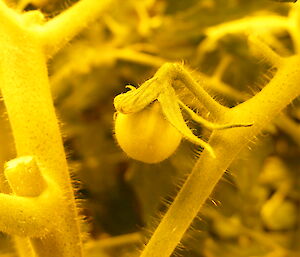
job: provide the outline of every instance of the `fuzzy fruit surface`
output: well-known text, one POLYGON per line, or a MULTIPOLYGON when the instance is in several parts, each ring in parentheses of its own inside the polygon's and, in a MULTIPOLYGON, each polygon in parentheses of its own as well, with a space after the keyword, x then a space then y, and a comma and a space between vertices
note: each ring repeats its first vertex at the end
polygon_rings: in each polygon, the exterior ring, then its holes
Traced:
POLYGON ((115 134, 118 143, 122 149, 129 157, 147 163, 158 163, 170 157, 175 151, 179 145, 182 137, 181 135, 164 117, 159 103, 155 102, 143 110, 139 112, 131 114, 126 114, 118 113, 115 122, 115 134))

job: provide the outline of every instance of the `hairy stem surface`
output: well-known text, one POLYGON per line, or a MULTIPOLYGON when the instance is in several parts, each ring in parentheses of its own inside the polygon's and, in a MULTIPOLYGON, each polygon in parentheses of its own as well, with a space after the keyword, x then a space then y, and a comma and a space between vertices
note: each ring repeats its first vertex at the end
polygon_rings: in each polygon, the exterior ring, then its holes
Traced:
POLYGON ((245 128, 236 128, 220 131, 214 131, 211 137, 209 143, 213 148, 217 157, 215 160, 209 155, 207 151, 203 152, 185 183, 154 233, 148 244, 142 253, 141 257, 155 257, 159 253, 159 257, 166 257, 170 256, 182 238, 185 232, 188 228, 211 193, 224 172, 236 157, 243 147, 247 145, 274 117, 296 97, 300 94, 300 90, 298 83, 300 80, 300 61, 298 56, 286 59, 282 67, 264 89, 254 97, 242 104, 232 109, 225 117, 225 122, 236 123, 250 122, 255 125, 245 128))
POLYGON ((91 0, 81 0, 65 11, 51 20, 46 23, 43 27, 42 32, 46 46, 46 50, 48 55, 53 55, 67 43, 84 28, 93 21, 97 19, 102 14, 106 11, 107 7, 111 4, 112 0, 103 0, 99 1, 91 0))
MULTIPOLYGON (((34 246, 37 256, 44 257, 78 257, 82 256, 82 251, 77 213, 66 160, 63 146, 58 124, 53 105, 50 90, 46 65, 46 57, 43 52, 42 44, 35 36, 26 31, 17 30, 7 31, 5 27, 0 25, 0 45, 1 49, 0 56, 0 73, 1 89, 11 126, 16 146, 17 156, 35 156, 38 162, 43 168, 44 175, 56 183, 63 193, 64 204, 64 208, 60 209, 60 215, 52 220, 57 223, 56 230, 43 237, 32 238, 31 241, 34 246)), ((49 209, 49 215, 51 218, 52 209, 49 209)), ((37 226, 35 229, 40 230, 37 226)))

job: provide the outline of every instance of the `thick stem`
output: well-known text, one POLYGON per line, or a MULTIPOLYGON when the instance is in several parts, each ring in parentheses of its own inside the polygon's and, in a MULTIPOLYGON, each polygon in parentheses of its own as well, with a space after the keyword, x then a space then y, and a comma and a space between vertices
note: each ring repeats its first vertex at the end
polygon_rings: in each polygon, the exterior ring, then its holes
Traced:
MULTIPOLYGON (((37 161, 43 168, 44 175, 56 183, 62 192, 64 204, 60 211, 60 217, 61 223, 54 232, 45 237, 37 239, 32 239, 37 256, 50 257, 78 257, 82 256, 82 250, 78 218, 66 160, 61 137, 50 91, 46 66, 46 58, 43 51, 42 44, 35 36, 29 32, 12 30, 8 33, 0 24, 0 45, 1 49, 0 54, 0 72, 1 90, 11 125, 18 156, 24 156, 28 155, 36 157, 37 161)), ((52 211, 51 207, 48 211, 49 217, 52 217, 52 211)))
POLYGON ((203 152, 185 183, 154 233, 148 244, 142 253, 141 257, 155 257, 159 253, 159 257, 166 257, 170 256, 180 241, 184 234, 199 211, 212 192, 215 186, 225 171, 241 150, 245 146, 285 107, 295 98, 300 94, 300 90, 298 83, 300 80, 300 61, 298 56, 286 60, 282 67, 264 89, 251 99, 233 109, 225 118, 226 121, 234 123, 241 122, 254 122, 253 126, 246 128, 236 128, 228 130, 213 132, 209 142, 215 151, 217 158, 213 159, 206 150, 203 152))
POLYGON ((53 55, 90 23, 100 17, 102 13, 106 11, 107 7, 111 4, 112 0, 103 0, 99 1, 95 0, 82 0, 72 6, 62 13, 49 21, 44 25, 42 31, 42 35, 46 50, 47 55, 53 55))
POLYGON ((58 189, 52 183, 45 192, 38 197, 24 197, 5 194, 0 193, 0 200, 1 204, 0 213, 1 218, 0 221, 0 227, 2 232, 23 237, 43 237, 57 226, 57 221, 52 219, 54 216, 59 217, 58 213, 61 206, 58 201, 60 193, 58 189), (49 215, 49 210, 52 210, 51 215, 49 215))
MULTIPOLYGON (((37 256, 50 257, 78 257, 82 256, 82 250, 78 218, 64 151, 50 91, 46 66, 46 55, 51 56, 62 47, 89 23, 97 18, 106 8, 111 1, 82 0, 57 17, 51 20, 43 26, 38 26, 32 30, 27 30, 23 18, 8 7, 0 0, 0 72, 1 88, 15 140, 17 155, 22 156, 26 155, 35 156, 43 168, 44 175, 56 183, 62 192, 65 206, 59 206, 60 214, 57 223, 56 229, 40 237, 38 232, 32 234, 28 233, 37 256)), ((1 200, 9 206, 8 210, 18 212, 18 206, 13 204, 21 198, 1 195, 1 200)), ((17 245, 21 247, 21 253, 30 248, 25 239, 17 239, 17 245)), ((48 214, 47 218, 51 217, 52 208, 48 208, 48 214)), ((20 230, 15 232, 22 235, 23 230, 21 225, 20 230)), ((24 211, 31 211, 25 207, 24 211)), ((40 226, 31 226, 35 229, 40 226)), ((5 224, 1 224, 5 230, 5 224)))
POLYGON ((0 193, 4 193, 8 194, 12 192, 7 181, 4 175, 4 166, 5 162, 12 158, 13 158, 14 154, 13 149, 10 142, 12 142, 12 137, 10 134, 10 129, 9 124, 7 120, 7 118, 4 114, 4 106, 2 102, 0 102, 0 193))
MULTIPOLYGON (((56 184, 49 180, 45 179, 39 166, 33 157, 28 156, 14 159, 6 163, 5 171, 5 175, 12 190, 17 195, 0 194, 0 200, 1 204, 0 215, 1 216, 0 225, 1 231, 5 232, 9 234, 24 237, 42 237, 54 229, 57 224, 59 213, 61 208, 60 204, 61 193, 56 184), (49 216, 49 209, 52 209, 52 217, 49 216), (58 217, 54 221, 52 220, 54 216, 58 217)), ((17 240, 22 249, 25 246, 29 247, 28 243, 17 240)))
MULTIPOLYGON (((3 113, 5 108, 2 109, 2 104, 1 102, 0 113, 1 113, 0 118, 0 129, 1 127, 0 136, 0 193, 10 194, 12 191, 4 175, 4 165, 7 160, 12 159, 14 155, 12 147, 10 142, 13 142, 13 138, 9 131, 10 131, 9 123, 6 117, 3 113)), ((28 238, 14 236, 13 239, 15 246, 17 252, 19 257, 35 257, 31 244, 28 238)))

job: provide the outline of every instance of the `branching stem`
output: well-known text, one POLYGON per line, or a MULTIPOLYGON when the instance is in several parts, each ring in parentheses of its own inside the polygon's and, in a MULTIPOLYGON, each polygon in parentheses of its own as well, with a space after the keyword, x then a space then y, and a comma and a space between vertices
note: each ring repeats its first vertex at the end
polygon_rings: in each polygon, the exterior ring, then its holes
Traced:
POLYGON ((215 100, 202 88, 201 83, 196 82, 192 76, 180 64, 166 63, 159 69, 155 76, 162 81, 166 80, 167 81, 178 81, 182 82, 199 101, 202 105, 204 107, 216 118, 224 115, 229 109, 219 103, 215 100))
POLYGON ((113 0, 103 0, 99 1, 95 0, 81 0, 65 11, 49 21, 43 26, 42 32, 47 55, 53 55, 90 23, 98 18, 107 8, 112 1, 113 0))
MULTIPOLYGON (((46 24, 44 31, 41 24, 39 30, 32 30, 26 27, 26 23, 22 16, 9 9, 1 0, 0 5, 0 73, 1 89, 16 146, 17 157, 26 156, 35 156, 36 160, 43 168, 43 175, 53 181, 60 190, 63 204, 55 204, 53 208, 48 207, 46 212, 38 208, 35 204, 19 196, 0 195, 2 213, 7 216, 6 220, 19 214, 21 219, 31 225, 27 235, 23 227, 11 227, 14 231, 6 226, 10 223, 5 222, 0 224, 0 230, 20 235, 30 236, 30 241, 36 256, 51 257, 82 257, 82 245, 77 211, 76 207, 61 136, 50 90, 46 63, 47 59, 42 45, 46 42, 41 40, 40 34, 49 36, 49 43, 53 42, 51 54, 59 49, 88 23, 96 18, 96 14, 99 14, 99 9, 103 10, 104 2, 92 0, 83 0, 58 17, 46 24), (52 232, 46 225, 44 233, 47 227, 49 233, 41 235, 41 226, 30 223, 30 220, 41 216, 31 215, 30 207, 36 212, 44 215, 44 222, 51 224, 56 224, 52 232), (59 211, 59 219, 50 222, 53 213, 59 211), (25 210, 21 208, 26 205, 28 209, 27 216, 25 210), (80 18, 76 20, 76 13, 80 18)), ((24 240, 17 240, 22 252, 31 247, 25 237, 24 240)), ((43 201, 50 203, 48 199, 43 201)))
POLYGON ((278 68, 281 64, 282 64, 283 58, 281 57, 274 51, 265 43, 257 36, 253 35, 250 35, 248 39, 250 44, 255 52, 255 54, 257 54, 261 56, 266 59, 266 61, 272 65, 273 65, 278 68))
POLYGON ((60 205, 58 200, 60 195, 61 194, 56 186, 52 183, 52 185, 40 196, 32 198, 28 197, 23 197, 11 195, 0 193, 0 200, 1 204, 0 213, 1 218, 0 223, 1 231, 2 231, 11 235, 15 235, 25 237, 40 237, 44 236, 48 233, 54 228, 57 223, 52 221, 54 213, 51 215, 49 215, 49 210, 55 210, 60 205))
POLYGON ((202 206, 208 198, 224 172, 242 149, 282 110, 287 105, 300 94, 300 89, 298 85, 300 78, 300 63, 299 56, 295 56, 285 60, 281 68, 263 90, 254 97, 234 108, 226 115, 225 120, 232 123, 253 122, 253 126, 246 128, 236 128, 228 130, 218 131, 214 131, 210 139, 209 143, 213 148, 217 157, 216 159, 212 158, 208 152, 204 151, 172 204, 160 223, 149 242, 142 253, 140 257, 156 257, 158 252, 161 257, 166 257, 170 256, 180 241, 193 220, 197 215, 202 206))

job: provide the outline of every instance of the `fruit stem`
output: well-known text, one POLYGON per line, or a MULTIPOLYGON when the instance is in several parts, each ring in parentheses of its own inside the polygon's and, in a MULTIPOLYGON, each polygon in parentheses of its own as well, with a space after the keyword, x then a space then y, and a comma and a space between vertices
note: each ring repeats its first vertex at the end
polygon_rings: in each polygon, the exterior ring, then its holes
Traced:
POLYGON ((263 128, 285 107, 295 98, 300 94, 300 89, 298 85, 300 78, 300 61, 299 56, 295 56, 285 59, 283 64, 269 83, 257 95, 245 102, 230 110, 225 120, 232 123, 242 123, 252 121, 254 125, 247 128, 236 128, 228 130, 214 131, 211 136, 209 143, 213 148, 217 157, 215 160, 205 149, 169 209, 164 216, 141 255, 141 257, 156 257, 158 252, 160 257, 169 257, 181 240, 184 234, 199 211, 228 167, 237 156, 242 149, 256 136, 260 133, 263 128))

